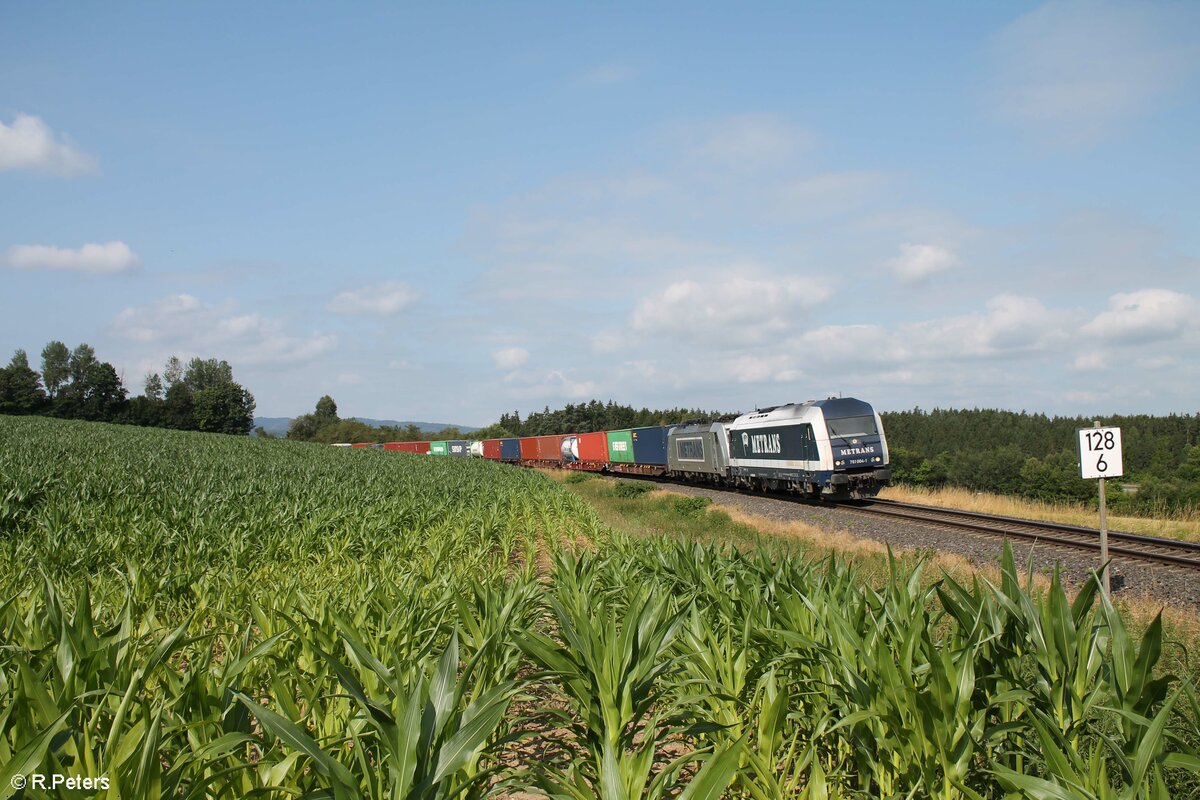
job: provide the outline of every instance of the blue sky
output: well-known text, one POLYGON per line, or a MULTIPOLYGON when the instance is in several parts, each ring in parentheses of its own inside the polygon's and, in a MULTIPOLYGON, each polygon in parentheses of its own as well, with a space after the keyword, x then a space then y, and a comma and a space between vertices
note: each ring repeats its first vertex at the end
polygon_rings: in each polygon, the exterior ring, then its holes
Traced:
POLYGON ((984 406, 1073 414, 1197 412, 1200 361, 1200 4, 1054 2, 987 4, 422 4, 4 4, 0 19, 0 347, 38 354, 47 340, 86 341, 116 365, 133 391, 172 354, 224 358, 257 398, 259 415, 296 415, 329 392, 346 415, 488 424, 504 412, 597 398, 637 405, 737 409, 843 393, 887 409, 984 406))

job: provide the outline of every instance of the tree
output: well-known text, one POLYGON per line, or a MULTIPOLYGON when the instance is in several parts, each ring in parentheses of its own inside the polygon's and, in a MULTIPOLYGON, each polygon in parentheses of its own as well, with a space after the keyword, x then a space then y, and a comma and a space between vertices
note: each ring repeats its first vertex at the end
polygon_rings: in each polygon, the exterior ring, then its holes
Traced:
POLYGON ((172 383, 166 390, 162 419, 162 423, 165 427, 182 430, 194 430, 196 426, 194 416, 194 403, 192 393, 180 379, 172 383))
POLYGON ((331 396, 325 395, 318 400, 316 406, 315 415, 323 424, 337 422, 339 419, 337 411, 337 405, 331 396))
POLYGON ((189 405, 191 429, 240 435, 248 435, 253 427, 253 414, 256 404, 253 395, 234 380, 231 366, 225 360, 192 358, 179 378, 179 360, 172 356, 165 371, 174 378, 167 392, 168 406, 174 390, 176 402, 176 422, 182 422, 185 406, 189 405))
POLYGON ((82 416, 86 419, 101 421, 115 421, 126 403, 127 393, 115 368, 109 362, 96 362, 93 355, 93 362, 89 367, 85 376, 82 396, 80 396, 82 416))
POLYGON ((163 378, 167 389, 176 384, 180 383, 183 378, 183 368, 180 359, 173 355, 168 359, 163 372, 163 378))
POLYGON ((256 404, 253 396, 236 382, 228 381, 203 388, 193 393, 193 414, 197 429, 201 431, 241 435, 249 434, 253 426, 253 413, 256 404))
POLYGON ((51 399, 55 398, 69 376, 68 364, 71 353, 63 342, 55 340, 47 344, 42 351, 42 379, 47 392, 51 399))
POLYGON ((164 393, 164 387, 162 379, 157 373, 152 373, 146 376, 144 386, 144 394, 146 398, 153 400, 161 400, 164 393))
POLYGON ((233 383, 232 367, 226 361, 215 359, 201 359, 195 356, 189 362, 183 376, 183 381, 194 393, 207 388, 233 383))
POLYGON ((14 354, 8 366, 0 370, 0 414, 29 414, 37 412, 44 404, 46 398, 41 385, 38 373, 30 368, 25 350, 18 349, 14 354))
POLYGON ((68 370, 71 381, 71 387, 74 393, 80 396, 86 393, 88 381, 91 369, 98 363, 95 354, 95 349, 85 343, 81 343, 71 352, 68 362, 68 370))
POLYGON ((303 441, 310 441, 314 439, 320 427, 320 423, 315 414, 304 414, 293 419, 290 424, 287 434, 288 439, 303 441))

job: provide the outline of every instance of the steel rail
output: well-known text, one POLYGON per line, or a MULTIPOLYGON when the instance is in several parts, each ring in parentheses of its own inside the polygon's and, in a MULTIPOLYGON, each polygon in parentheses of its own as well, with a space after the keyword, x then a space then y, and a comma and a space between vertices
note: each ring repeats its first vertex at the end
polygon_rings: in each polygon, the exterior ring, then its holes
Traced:
MULTIPOLYGON (((1013 537, 1097 552, 1100 548, 1099 530, 1083 527, 912 504, 876 499, 865 505, 838 505, 842 509, 859 513, 888 517, 987 534, 993 536, 1013 537)), ((1172 566, 1200 570, 1200 543, 1110 531, 1109 556, 1118 556, 1172 566)))

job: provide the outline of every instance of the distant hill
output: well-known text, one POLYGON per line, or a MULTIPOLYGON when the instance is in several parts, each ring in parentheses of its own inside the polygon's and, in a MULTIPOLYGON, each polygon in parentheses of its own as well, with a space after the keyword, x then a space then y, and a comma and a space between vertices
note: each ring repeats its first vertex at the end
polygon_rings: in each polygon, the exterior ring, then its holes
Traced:
MULTIPOLYGON (((372 427, 403 427, 413 424, 425 432, 434 433, 452 426, 452 423, 435 423, 416 421, 379 420, 357 417, 353 418, 372 427)), ((293 418, 279 417, 254 417, 254 427, 262 427, 269 433, 276 436, 285 436, 293 418)), ((464 425, 453 425, 463 432, 468 433, 478 430, 480 428, 464 425)))

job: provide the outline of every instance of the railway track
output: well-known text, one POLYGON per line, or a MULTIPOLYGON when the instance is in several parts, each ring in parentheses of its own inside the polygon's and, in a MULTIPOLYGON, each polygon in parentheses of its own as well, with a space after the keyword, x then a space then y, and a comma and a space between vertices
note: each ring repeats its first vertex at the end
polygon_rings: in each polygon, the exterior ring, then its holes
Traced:
MULTIPOLYGON (((842 509, 863 514, 888 517, 991 536, 1037 542, 1099 553, 1100 546, 1098 529, 1047 522, 1036 521, 885 500, 876 499, 861 505, 838 505, 842 509)), ((1110 531, 1108 535, 1109 557, 1115 560, 1129 559, 1196 571, 1200 571, 1200 543, 1110 531)))

